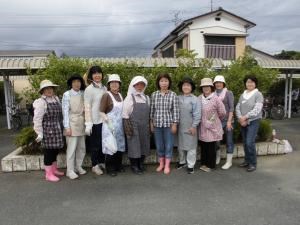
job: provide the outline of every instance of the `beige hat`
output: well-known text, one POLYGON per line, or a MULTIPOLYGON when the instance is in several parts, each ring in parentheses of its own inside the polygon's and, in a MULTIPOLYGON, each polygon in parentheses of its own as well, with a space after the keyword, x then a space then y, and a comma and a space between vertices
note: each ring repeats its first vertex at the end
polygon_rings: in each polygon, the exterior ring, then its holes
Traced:
POLYGON ((116 81, 121 83, 120 76, 117 74, 110 74, 108 78, 108 82, 106 83, 109 83, 113 81, 116 81))
POLYGON ((201 82, 200 87, 207 86, 214 86, 211 78, 204 78, 200 80, 202 81, 201 82))
POLYGON ((47 87, 56 87, 60 85, 53 84, 53 82, 49 80, 43 80, 42 82, 41 80, 39 91, 40 94, 42 90, 47 87))
POLYGON ((225 84, 226 84, 224 76, 220 75, 218 75, 214 78, 214 82, 213 83, 217 82, 221 82, 225 84))

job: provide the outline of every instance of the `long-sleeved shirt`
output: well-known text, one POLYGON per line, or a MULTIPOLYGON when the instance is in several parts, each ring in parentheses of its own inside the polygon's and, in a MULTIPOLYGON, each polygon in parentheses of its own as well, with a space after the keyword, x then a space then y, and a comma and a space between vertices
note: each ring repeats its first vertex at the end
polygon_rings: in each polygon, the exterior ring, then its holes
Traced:
POLYGON ((262 118, 262 111, 263 103, 264 99, 262 93, 257 90, 253 90, 252 94, 245 91, 241 96, 240 95, 239 101, 236 106, 236 115, 238 119, 243 116, 245 116, 248 118, 248 122, 250 122, 254 120, 262 118))
POLYGON ((84 95, 84 93, 83 91, 79 91, 77 92, 72 89, 68 91, 67 91, 63 94, 62 103, 63 122, 64 128, 70 128, 69 109, 70 111, 70 98, 71 96, 84 95))
MULTIPOLYGON (((228 121, 229 115, 230 112, 234 112, 234 96, 232 92, 233 91, 227 90, 226 89, 226 93, 225 95, 223 100, 222 98, 222 101, 225 107, 226 111, 226 115, 223 120, 224 121, 228 121)), ((216 90, 215 94, 219 95, 218 90, 216 90)), ((232 119, 233 121, 233 118, 232 119)))
MULTIPOLYGON (((133 100, 132 95, 127 95, 124 101, 123 108, 122 117, 125 119, 129 119, 130 116, 133 111, 133 100)), ((142 93, 135 93, 133 94, 136 102, 139 103, 146 103, 146 98, 150 107, 150 98, 146 95, 142 93)))
POLYGON ((103 95, 107 91, 106 87, 101 84, 98 87, 96 84, 92 83, 85 89, 84 95, 85 115, 85 124, 86 126, 94 124, 99 124, 103 122, 103 119, 100 115, 100 105, 101 99, 103 95))
MULTIPOLYGON (((113 101, 110 95, 108 94, 110 93, 106 93, 102 96, 100 104, 100 112, 102 112, 106 114, 110 112, 113 108, 114 106, 113 101)), ((117 94, 116 94, 112 92, 109 92, 113 95, 114 99, 118 102, 121 102, 122 100, 118 92, 117 94)))
POLYGON ((177 94, 173 92, 169 90, 169 91, 164 94, 163 94, 159 91, 154 92, 151 96, 150 113, 150 118, 152 122, 155 127, 169 127, 174 123, 178 123, 179 121, 179 106, 177 94))
POLYGON ((34 112, 33 123, 34 124, 33 128, 37 135, 42 135, 43 137, 43 129, 42 125, 44 114, 46 113, 47 109, 47 105, 46 100, 48 103, 59 102, 60 102, 58 97, 57 96, 47 97, 44 95, 43 94, 40 98, 36 99, 33 103, 34 112))

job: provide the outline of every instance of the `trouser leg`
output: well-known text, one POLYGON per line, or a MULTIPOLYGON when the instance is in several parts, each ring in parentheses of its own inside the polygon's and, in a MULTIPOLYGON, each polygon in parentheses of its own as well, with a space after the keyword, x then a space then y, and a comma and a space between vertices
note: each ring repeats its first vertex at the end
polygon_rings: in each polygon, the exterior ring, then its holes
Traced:
POLYGON ((85 136, 78 136, 77 139, 76 157, 76 164, 75 162, 76 168, 81 168, 83 163, 84 158, 86 153, 85 142, 85 136))
POLYGON ((78 137, 73 137, 71 136, 66 138, 67 144, 66 159, 67 169, 67 173, 74 172, 75 158, 75 154, 77 146, 78 141, 78 137))
POLYGON ((188 168, 194 168, 194 166, 196 162, 196 149, 192 149, 187 151, 187 156, 186 156, 188 168))

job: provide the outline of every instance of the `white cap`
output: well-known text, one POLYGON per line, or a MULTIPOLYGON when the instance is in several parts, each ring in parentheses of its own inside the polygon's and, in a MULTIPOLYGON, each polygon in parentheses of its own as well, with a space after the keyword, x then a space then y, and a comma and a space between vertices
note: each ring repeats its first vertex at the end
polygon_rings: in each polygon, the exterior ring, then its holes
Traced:
POLYGON ((214 78, 214 82, 213 83, 217 82, 221 82, 225 84, 226 84, 224 76, 220 75, 218 75, 214 78))
POLYGON ((121 83, 120 76, 117 74, 110 74, 108 78, 108 82, 106 83, 109 83, 113 81, 116 81, 121 83))
POLYGON ((53 84, 53 82, 49 80, 44 80, 42 81, 41 81, 39 90, 40 94, 42 90, 47 87, 56 87, 60 85, 53 84))

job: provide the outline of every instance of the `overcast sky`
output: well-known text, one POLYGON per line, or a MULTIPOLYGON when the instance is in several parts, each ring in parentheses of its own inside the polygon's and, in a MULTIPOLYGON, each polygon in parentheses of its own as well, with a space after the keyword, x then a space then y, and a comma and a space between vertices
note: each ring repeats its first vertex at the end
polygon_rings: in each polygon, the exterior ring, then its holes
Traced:
MULTIPOLYGON (((112 57, 135 56, 150 56, 153 51, 153 47, 175 27, 174 20, 174 13, 179 12, 179 19, 185 19, 205 13, 210 11, 210 0, 77 0, 1 0, 0 15, 0 50, 43 49, 49 49, 75 56, 91 56, 112 57)), ((247 39, 247 44, 272 54, 285 50, 300 50, 300 0, 294 0, 214 0, 213 6, 215 10, 220 6, 229 11, 257 24, 255 28, 249 30, 250 35, 247 39)))

